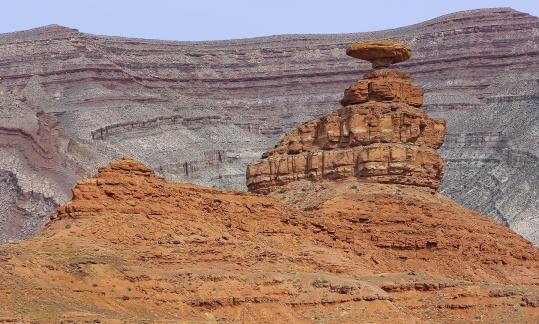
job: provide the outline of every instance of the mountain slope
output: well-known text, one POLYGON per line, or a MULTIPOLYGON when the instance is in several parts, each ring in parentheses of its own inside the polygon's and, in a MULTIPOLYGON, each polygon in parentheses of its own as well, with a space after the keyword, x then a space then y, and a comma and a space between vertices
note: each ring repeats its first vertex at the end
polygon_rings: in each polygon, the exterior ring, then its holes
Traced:
POLYGON ((64 127, 55 117, 29 104, 24 98, 4 89, 0 84, 0 145, 2 154, 0 158, 0 241, 23 239, 38 233, 59 204, 71 198, 70 188, 77 179, 90 175, 93 169, 100 163, 104 163, 95 151, 81 144, 65 133, 64 127))
MULTIPOLYGON (((168 183, 137 161, 125 158, 100 169, 94 178, 79 181, 72 201, 62 207, 40 235, 24 242, 0 245, 0 319, 7 321, 75 321, 130 322, 143 320, 157 322, 198 321, 215 322, 354 322, 361 321, 392 322, 398 320, 413 323, 467 323, 473 320, 488 322, 535 322, 539 317, 539 250, 511 230, 426 189, 399 185, 368 183, 348 192, 322 198, 312 212, 288 208, 274 198, 247 193, 168 183)), ((290 198, 316 188, 312 183, 301 189, 295 182, 286 196, 290 198)))
MULTIPOLYGON (((426 89, 425 108, 430 114, 447 120, 448 140, 440 152, 448 164, 441 191, 464 205, 484 213, 513 228, 537 243, 537 117, 539 62, 539 18, 507 8, 459 12, 414 25, 385 31, 336 35, 295 35, 212 42, 176 42, 90 35, 76 30, 54 25, 31 30, 0 35, 0 77, 5 87, 26 98, 29 104, 52 115, 63 124, 66 133, 76 141, 92 148, 96 156, 116 157, 127 153, 141 160, 170 180, 192 182, 226 188, 244 189, 245 166, 271 146, 277 138, 300 122, 334 111, 344 88, 367 70, 368 65, 355 62, 344 55, 344 47, 351 41, 378 38, 395 38, 409 44, 414 50, 413 58, 398 67, 413 74, 414 82, 426 89)), ((75 182, 70 177, 61 187, 53 187, 50 195, 36 184, 29 188, 37 196, 52 197, 54 206, 69 199, 65 194, 75 182)), ((2 182, 19 181, 29 170, 16 171, 2 182)), ((1 154, 2 165, 12 163, 5 159, 12 154, 1 154)), ((50 204, 45 198, 37 198, 36 205, 50 204)), ((10 189, 10 197, 21 196, 15 189, 10 189)), ((46 208, 40 207, 40 216, 46 208)))

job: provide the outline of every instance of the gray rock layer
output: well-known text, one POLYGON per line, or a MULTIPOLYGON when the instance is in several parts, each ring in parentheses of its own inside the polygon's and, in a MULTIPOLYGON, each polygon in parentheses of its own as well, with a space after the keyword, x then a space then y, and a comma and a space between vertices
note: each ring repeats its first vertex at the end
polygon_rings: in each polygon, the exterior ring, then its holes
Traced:
MULTIPOLYGON (((412 73, 414 83, 426 89, 425 108, 431 116, 448 119, 448 136, 441 152, 448 166, 441 191, 464 205, 489 215, 538 244, 537 189, 537 115, 539 68, 539 18, 507 8, 459 12, 407 27, 377 32, 334 35, 294 35, 211 42, 176 42, 89 35, 57 25, 0 35, 0 77, 4 87, 24 98, 26 104, 61 122, 64 129, 51 137, 65 137, 91 153, 86 154, 87 164, 78 171, 57 159, 46 171, 65 172, 68 176, 58 179, 44 171, 39 162, 18 153, 22 148, 2 142, 0 160, 2 196, 1 240, 26 237, 8 224, 17 212, 19 223, 26 217, 44 217, 55 206, 69 198, 69 190, 78 176, 94 172, 99 162, 127 153, 145 163, 170 180, 194 182, 217 187, 245 189, 245 166, 275 143, 282 134, 302 122, 338 109, 343 90, 369 69, 369 63, 360 63, 344 54, 346 45, 353 41, 381 38, 394 38, 409 44, 414 50, 412 59, 395 67, 412 73), (37 211, 14 211, 16 199, 31 191, 38 202, 32 204, 37 211), (51 186, 24 180, 38 173, 51 186), (23 190, 17 183, 25 183, 23 190)), ((74 153, 60 149, 65 159, 79 161, 74 153)), ((0 113, 8 124, 10 118, 2 105, 0 113)))

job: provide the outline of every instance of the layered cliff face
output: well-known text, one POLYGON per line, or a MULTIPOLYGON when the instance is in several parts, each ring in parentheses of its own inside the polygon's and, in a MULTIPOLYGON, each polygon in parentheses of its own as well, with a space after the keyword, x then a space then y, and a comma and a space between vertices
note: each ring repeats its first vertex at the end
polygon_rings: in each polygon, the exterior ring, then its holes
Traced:
POLYGON ((94 166, 101 162, 95 152, 87 147, 78 143, 65 133, 62 124, 52 116, 28 104, 25 97, 12 93, 0 85, 0 146, 1 150, 0 165, 0 242, 26 238, 37 233, 55 210, 59 204, 70 199, 71 195, 69 188, 76 179, 90 175, 94 166))
POLYGON ((40 235, 25 242, 0 245, 0 319, 6 321, 37 321, 166 322, 189 321, 236 323, 241 322, 340 322, 349 323, 361 321, 422 323, 514 322, 536 322, 539 317, 539 250, 509 229, 459 205, 428 188, 392 184, 362 183, 354 188, 355 181, 297 181, 280 188, 285 204, 312 202, 309 211, 288 208, 275 198, 248 193, 169 183, 139 162, 127 157, 100 169, 94 178, 79 181, 73 192, 73 200, 62 206, 40 235))
POLYGON ((412 85, 408 74, 390 68, 390 63, 406 61, 410 57, 411 49, 407 46, 391 39, 351 44, 346 51, 348 55, 372 62, 373 69, 360 80, 347 88, 341 101, 343 108, 329 115, 307 122, 284 136, 274 149, 264 153, 261 161, 249 165, 247 169, 247 185, 250 191, 268 193, 290 182, 305 179, 316 181, 327 179, 339 180, 353 178, 360 182, 374 182, 426 187, 437 190, 440 186, 444 170, 444 162, 436 151, 443 143, 446 122, 430 118, 419 108, 423 101, 423 89, 412 85))
MULTIPOLYGON (((386 31, 340 35, 296 35, 216 42, 174 42, 88 35, 62 26, 51 26, 20 32, 0 35, 0 76, 4 85, 11 91, 26 98, 30 104, 59 120, 71 138, 110 158, 129 154, 144 162, 169 180, 194 182, 218 187, 244 189, 245 167, 274 144, 277 139, 300 123, 333 112, 343 90, 371 67, 342 55, 346 45, 353 41, 380 38, 398 39, 414 48, 414 57, 400 64, 400 69, 412 73, 415 84, 425 89, 423 109, 432 116, 447 120, 447 139, 440 152, 447 164, 441 191, 467 206, 488 214, 534 240, 537 229, 537 136, 533 136, 537 121, 538 40, 539 20, 535 17, 506 8, 456 13, 411 26, 386 31)), ((75 183, 72 177, 63 184, 45 190, 36 183, 26 189, 34 193, 35 206, 50 205, 46 197, 53 197, 53 205, 66 201, 66 194, 75 183)), ((1 186, 10 186, 32 172, 31 168, 24 166, 14 172, 7 170, 1 186)), ((363 90, 359 84, 351 93, 359 93, 363 90)), ((8 158, 10 154, 0 154, 0 160, 8 158)), ((45 207, 35 207, 44 215, 45 207)))

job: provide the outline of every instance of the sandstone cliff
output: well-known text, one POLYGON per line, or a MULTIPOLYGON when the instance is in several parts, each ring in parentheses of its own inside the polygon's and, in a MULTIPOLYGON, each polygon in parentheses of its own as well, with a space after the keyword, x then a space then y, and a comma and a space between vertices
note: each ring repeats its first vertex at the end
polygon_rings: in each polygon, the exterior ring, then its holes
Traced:
POLYGON ((302 323, 323 322, 355 323, 359 321, 423 323, 516 322, 536 322, 539 317, 539 251, 528 242, 507 228, 475 212, 466 209, 428 188, 388 184, 364 183, 354 189, 354 182, 293 182, 284 187, 287 203, 311 201, 310 212, 288 208, 273 197, 170 183, 157 176, 144 165, 130 158, 125 158, 100 169, 94 178, 79 181, 73 192, 73 200, 59 209, 58 213, 39 236, 24 242, 0 245, 0 321, 176 322, 181 321, 238 323, 242 322, 302 323), (310 191, 308 199, 301 197, 310 191))
MULTIPOLYGON (((504 7, 455 13, 411 26, 386 31, 340 35, 296 35, 216 42, 175 42, 89 35, 76 30, 54 25, 25 31, 0 35, 0 77, 7 89, 27 98, 29 103, 57 119, 72 139, 106 155, 108 159, 129 154, 144 162, 169 180, 195 182, 217 187, 243 189, 245 167, 274 144, 277 139, 300 123, 335 111, 343 90, 370 68, 343 55, 345 46, 352 41, 380 38, 399 39, 414 48, 414 56, 408 61, 399 64, 400 69, 414 75, 414 83, 426 90, 423 107, 430 115, 447 121, 447 139, 440 152, 446 163, 442 192, 471 208, 484 212, 538 243, 537 206, 537 136, 533 136, 537 118, 539 60, 538 42, 539 19, 504 7)), ((69 177, 59 185, 43 188, 38 181, 20 191, 11 183, 21 183, 34 169, 18 160, 21 167, 14 171, 3 167, 2 185, 11 211, 16 208, 15 197, 26 200, 24 192, 33 192, 35 215, 45 215, 49 207, 67 201, 75 177, 69 177)), ((2 166, 9 164, 12 153, 2 144, 0 158, 2 166)), ((45 182, 55 182, 53 176, 41 174, 45 182)), ((10 233, 6 239, 19 237, 17 233, 10 233)), ((35 224, 36 228, 47 219, 42 218, 35 224)))

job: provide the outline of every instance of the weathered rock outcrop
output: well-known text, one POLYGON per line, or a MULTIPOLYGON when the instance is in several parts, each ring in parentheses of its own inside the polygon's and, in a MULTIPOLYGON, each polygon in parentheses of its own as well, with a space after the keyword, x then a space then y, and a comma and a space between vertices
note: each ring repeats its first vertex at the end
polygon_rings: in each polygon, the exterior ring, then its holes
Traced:
POLYGON ((10 322, 242 322, 301 323, 324 322, 405 322, 409 323, 534 322, 539 318, 539 251, 528 242, 507 228, 475 212, 466 209, 428 188, 365 182, 354 188, 355 181, 295 181, 273 193, 293 208, 289 208, 273 197, 248 193, 212 189, 194 185, 169 183, 135 160, 126 157, 100 169, 94 178, 79 181, 73 192, 73 200, 62 207, 40 235, 32 239, 14 244, 0 244, 0 320, 10 322), (310 211, 300 210, 308 200, 310 211))
MULTIPOLYGON (((493 8, 454 13, 414 25, 385 31, 336 35, 293 35, 211 42, 176 42, 90 35, 70 28, 51 26, 0 35, 0 77, 7 88, 15 93, 22 92, 31 104, 56 118, 71 138, 107 155, 108 160, 128 153, 170 180, 191 182, 226 188, 245 189, 245 167, 301 122, 329 114, 336 109, 335 102, 342 98, 342 91, 370 69, 370 64, 358 62, 342 54, 351 41, 386 38, 395 39, 414 47, 414 56, 399 66, 414 76, 414 83, 425 89, 425 104, 421 107, 433 117, 446 119, 448 136, 462 138, 463 143, 446 142, 440 151, 447 165, 441 191, 469 207, 487 214, 539 243, 538 200, 537 139, 536 135, 539 68, 539 18, 507 8, 493 8), (496 145, 479 139, 497 137, 501 131, 504 139, 496 145), (181 120, 203 117, 198 123, 185 123, 181 120), (225 158, 214 159, 216 151, 222 151, 225 158), (185 172, 185 165, 193 165, 192 172, 185 172)), ((38 197, 54 197, 54 205, 64 202, 75 181, 71 176, 68 181, 48 189, 35 182, 24 190, 33 192, 36 200, 47 206, 47 200, 38 197)), ((17 183, 34 171, 30 166, 23 165, 12 175, 17 183)), ((1 147, 0 159, 7 165, 12 154, 1 147)), ((41 178, 49 182, 49 176, 42 173, 41 178)), ((17 207, 10 202, 11 211, 17 207)))
POLYGON ((90 175, 96 165, 100 162, 96 153, 86 146, 82 145, 65 133, 63 125, 54 117, 28 104, 25 97, 11 92, 0 85, 0 242, 27 238, 38 233, 40 229, 47 221, 50 215, 55 212, 57 206, 71 198, 69 186, 78 178, 90 175))
POLYGON ((352 43, 346 51, 348 55, 372 61, 373 69, 360 80, 345 90, 344 97, 341 101, 344 107, 329 115, 307 122, 285 136, 274 149, 264 153, 261 161, 249 165, 247 169, 247 185, 250 191, 268 193, 289 182, 304 179, 313 180, 354 178, 361 181, 410 185, 438 189, 441 183, 444 169, 443 161, 436 151, 443 143, 445 132, 445 121, 429 118, 425 112, 419 108, 423 101, 423 89, 412 85, 409 74, 388 68, 392 62, 403 62, 410 57, 410 48, 398 42, 389 40, 352 43))

